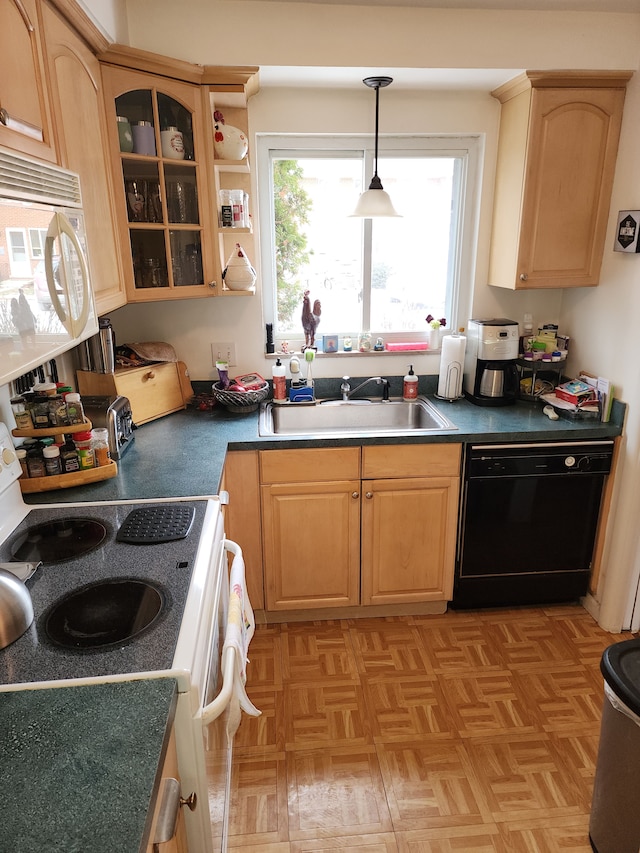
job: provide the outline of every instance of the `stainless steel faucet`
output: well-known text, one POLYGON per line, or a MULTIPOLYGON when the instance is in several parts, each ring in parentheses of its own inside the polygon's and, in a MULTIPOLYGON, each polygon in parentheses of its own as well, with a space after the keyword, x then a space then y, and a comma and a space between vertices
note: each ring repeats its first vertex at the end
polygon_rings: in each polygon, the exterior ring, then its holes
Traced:
POLYGON ((389 381, 386 379, 379 376, 366 379, 360 384, 352 390, 349 382, 350 378, 349 376, 343 376, 343 380, 340 389, 343 401, 347 401, 357 392, 369 383, 374 382, 378 385, 382 385, 382 400, 389 400, 389 381))

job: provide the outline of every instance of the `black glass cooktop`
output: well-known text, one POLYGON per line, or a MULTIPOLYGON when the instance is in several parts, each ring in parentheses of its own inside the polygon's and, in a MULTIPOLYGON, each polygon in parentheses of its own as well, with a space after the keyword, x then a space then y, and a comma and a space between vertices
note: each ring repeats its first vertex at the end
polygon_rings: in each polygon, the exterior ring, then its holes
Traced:
POLYGON ((26 584, 31 595, 35 617, 33 623, 21 637, 0 652, 0 685, 95 677, 171 669, 186 601, 196 561, 207 505, 206 499, 180 502, 135 502, 33 507, 23 521, 0 545, 0 562, 44 560, 26 584), (164 506, 173 504, 195 506, 195 519, 187 536, 173 541, 150 544, 133 544, 116 540, 116 534, 131 511, 142 506, 164 506), (103 632, 103 645, 90 645, 104 629, 87 623, 81 613, 92 596, 110 629, 103 632), (58 638, 47 633, 47 620, 55 606, 70 596, 74 606, 66 612, 61 608, 62 639, 58 638), (40 557, 32 548, 43 529, 55 546, 57 557, 40 557), (90 547, 82 554, 66 553, 62 547, 77 538, 90 547), (113 608, 123 611, 121 624, 111 635, 113 608), (117 596, 116 589, 125 590, 124 601, 117 605, 107 599, 117 596), (138 621, 137 609, 131 606, 138 597, 142 603, 142 619, 138 621), (114 587, 105 595, 105 582, 114 587), (153 591, 141 595, 146 586, 153 591))
POLYGON ((162 610, 166 597, 158 587, 147 582, 130 579, 109 579, 104 581, 91 584, 65 596, 50 609, 44 620, 46 634, 53 642, 66 647, 81 649, 102 648, 135 638, 152 625, 162 610))
POLYGON ((11 543, 11 560, 21 562, 41 562, 45 564, 54 564, 87 554, 99 548, 107 536, 107 529, 102 523, 95 519, 80 517, 72 517, 34 524, 19 534, 11 543))

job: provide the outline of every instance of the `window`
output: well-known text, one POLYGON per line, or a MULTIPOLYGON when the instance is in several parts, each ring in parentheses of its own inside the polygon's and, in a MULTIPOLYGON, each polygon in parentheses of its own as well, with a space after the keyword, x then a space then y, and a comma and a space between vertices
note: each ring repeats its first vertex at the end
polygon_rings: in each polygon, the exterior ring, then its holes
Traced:
POLYGON ((35 259, 40 259, 44 258, 44 247, 47 234, 47 230, 45 229, 29 228, 29 237, 31 248, 31 257, 35 259))
POLYGON ((262 225, 262 273, 264 285, 266 321, 273 323, 276 340, 301 338, 301 306, 304 292, 308 290, 312 304, 317 298, 321 303, 321 334, 356 336, 363 330, 387 340, 419 340, 427 334, 426 314, 447 318, 450 329, 466 324, 472 278, 479 142, 477 137, 452 138, 430 137, 385 138, 380 144, 378 171, 385 188, 402 218, 364 220, 349 217, 364 186, 368 186, 373 170, 373 140, 320 137, 264 137, 259 138, 260 218, 262 225))

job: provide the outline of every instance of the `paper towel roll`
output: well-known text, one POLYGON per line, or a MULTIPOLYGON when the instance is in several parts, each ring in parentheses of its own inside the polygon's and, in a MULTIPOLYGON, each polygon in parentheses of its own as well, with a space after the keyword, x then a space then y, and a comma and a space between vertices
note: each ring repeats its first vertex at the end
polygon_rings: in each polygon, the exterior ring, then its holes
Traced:
POLYGON ((466 342, 466 336, 453 334, 443 337, 441 344, 441 353, 440 368, 437 397, 449 400, 458 399, 462 394, 463 371, 466 342))

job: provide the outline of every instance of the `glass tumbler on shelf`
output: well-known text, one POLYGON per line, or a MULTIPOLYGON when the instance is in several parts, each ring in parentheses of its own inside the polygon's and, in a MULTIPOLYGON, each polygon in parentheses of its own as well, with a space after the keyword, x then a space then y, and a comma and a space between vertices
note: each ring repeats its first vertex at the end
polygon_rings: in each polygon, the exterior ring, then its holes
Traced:
POLYGON ((146 201, 144 190, 145 182, 131 180, 126 182, 126 192, 128 215, 129 221, 136 222, 147 222, 146 201))

